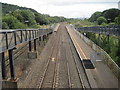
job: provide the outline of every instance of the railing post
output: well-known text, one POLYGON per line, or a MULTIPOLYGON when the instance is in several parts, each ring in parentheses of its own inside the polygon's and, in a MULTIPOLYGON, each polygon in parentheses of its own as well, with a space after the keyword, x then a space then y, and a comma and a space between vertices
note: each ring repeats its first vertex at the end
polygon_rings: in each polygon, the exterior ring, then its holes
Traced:
POLYGON ((34 39, 34 51, 36 51, 36 39, 34 39))
POLYGON ((14 41, 15 45, 17 45, 16 36, 16 31, 12 32, 14 33, 14 41))
POLYGON ((33 37, 32 38, 34 39, 34 31, 32 29, 32 35, 33 37))
POLYGON ((15 73, 14 62, 13 53, 13 49, 9 49, 11 50, 8 50, 9 55, 9 59, 10 69, 11 79, 14 80, 15 78, 15 73))
POLYGON ((5 35, 6 39, 6 49, 8 49, 8 36, 6 31, 5 35))
POLYGON ((21 44, 23 41, 23 37, 22 30, 20 31, 21 37, 21 42, 20 40, 21 44))
POLYGON ((41 36, 39 36, 39 41, 41 41, 41 36))
POLYGON ((36 39, 34 39, 34 51, 32 51, 31 41, 29 41, 29 47, 28 58, 31 59, 36 59, 38 55, 38 52, 36 50, 36 39))
POLYGON ((26 37, 25 38, 26 42, 28 40, 27 37, 27 30, 25 30, 26 37))
POLYGON ((39 45, 41 45, 41 37, 40 35, 38 39, 39 41, 39 45))
POLYGON ((44 36, 42 34, 41 39, 41 41, 44 41, 44 36))
POLYGON ((30 40, 29 43, 29 51, 32 51, 32 45, 30 40))
POLYGON ((2 79, 6 79, 6 70, 5 59, 4 52, 2 52, 1 54, 0 52, 1 56, 0 54, 1 63, 2 65, 1 64, 2 74, 2 79))

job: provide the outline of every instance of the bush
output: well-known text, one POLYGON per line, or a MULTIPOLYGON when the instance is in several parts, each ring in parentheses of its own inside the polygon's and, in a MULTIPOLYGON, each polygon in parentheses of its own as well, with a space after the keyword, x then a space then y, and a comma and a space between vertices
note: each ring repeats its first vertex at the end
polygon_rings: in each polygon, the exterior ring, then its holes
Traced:
POLYGON ((2 22, 2 29, 9 29, 9 27, 6 22, 2 22))
POLYGON ((103 23, 107 23, 107 20, 102 16, 97 18, 98 25, 101 25, 103 23))
POLYGON ((35 17, 34 13, 29 10, 16 10, 11 14, 14 16, 21 22, 24 24, 27 24, 29 26, 36 24, 35 17))
POLYGON ((20 22, 17 22, 15 25, 15 29, 26 29, 27 27, 28 26, 20 22))
POLYGON ((9 27, 10 29, 14 29, 15 28, 15 24, 20 21, 16 20, 18 19, 16 18, 15 17, 10 15, 5 15, 7 16, 4 16, 2 21, 6 23, 9 27))
POLYGON ((5 23, 3 23, 3 27, 4 29, 8 29, 9 26, 9 29, 16 29, 23 28, 27 28, 27 25, 22 24, 16 17, 9 15, 5 15, 7 16, 3 16, 3 20, 1 20, 5 23))
POLYGON ((120 14, 120 10, 118 9, 113 8, 111 9, 110 9, 103 11, 103 15, 107 20, 110 19, 110 22, 114 22, 115 18, 119 16, 120 14))
POLYGON ((114 20, 116 24, 120 24, 120 14, 119 16, 114 19, 116 20, 114 20))
POLYGON ((96 12, 94 13, 93 13, 89 19, 92 23, 93 22, 96 21, 98 17, 102 16, 102 12, 96 12))

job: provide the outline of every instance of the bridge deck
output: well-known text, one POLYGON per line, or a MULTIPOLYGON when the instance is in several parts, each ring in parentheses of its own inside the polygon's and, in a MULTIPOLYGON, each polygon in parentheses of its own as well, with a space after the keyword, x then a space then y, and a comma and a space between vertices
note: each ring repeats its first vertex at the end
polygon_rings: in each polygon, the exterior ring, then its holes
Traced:
MULTIPOLYGON (((82 66, 80 62, 80 59, 78 55, 67 31, 65 27, 66 26, 65 24, 61 24, 56 33, 55 31, 50 38, 42 52, 34 64, 34 65, 31 66, 30 72, 26 76, 19 80, 18 84, 19 86, 19 88, 53 88, 81 88, 85 87, 89 88, 89 83, 87 80, 87 78, 82 66)), ((85 70, 87 71, 88 78, 92 87, 95 88, 116 88, 118 87, 118 83, 117 79, 112 73, 108 67, 102 62, 97 62, 96 67, 96 69, 89 69, 85 70)), ((95 52, 90 48, 90 47, 86 45, 84 41, 83 42, 76 33, 72 30, 68 30, 72 38, 74 34, 74 38, 77 44, 79 44, 78 49, 83 59, 90 59, 90 54, 95 52)))

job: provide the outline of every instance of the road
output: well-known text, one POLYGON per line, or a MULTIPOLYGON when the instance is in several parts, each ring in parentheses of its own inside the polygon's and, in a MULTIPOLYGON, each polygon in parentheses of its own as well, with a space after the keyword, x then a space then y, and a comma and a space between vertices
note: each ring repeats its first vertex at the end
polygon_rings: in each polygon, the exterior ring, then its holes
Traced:
POLYGON ((28 73, 19 79, 18 83, 18 87, 21 88, 92 88, 117 88, 118 86, 117 78, 115 77, 109 68, 105 64, 101 62, 97 62, 96 67, 95 69, 84 69, 81 59, 90 59, 90 54, 95 52, 86 44, 85 43, 71 28, 66 28, 67 23, 61 23, 57 31, 53 32, 42 52, 40 55, 31 67, 29 73, 28 73), (78 48, 76 52, 76 49, 74 45, 75 43, 77 48, 78 48), (78 52, 79 52, 81 56, 80 58, 78 52))

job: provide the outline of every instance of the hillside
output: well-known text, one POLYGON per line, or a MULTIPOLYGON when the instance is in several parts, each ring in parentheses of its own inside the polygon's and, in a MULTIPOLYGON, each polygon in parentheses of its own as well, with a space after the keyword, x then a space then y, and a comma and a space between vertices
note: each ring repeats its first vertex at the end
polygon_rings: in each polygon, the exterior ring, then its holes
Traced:
POLYGON ((40 28, 42 24, 43 25, 46 25, 59 22, 63 22, 66 21, 66 18, 62 17, 55 16, 53 17, 49 15, 45 14, 42 14, 33 9, 24 7, 22 7, 15 5, 10 4, 2 3, 2 29, 18 29, 22 28, 20 29, 29 28, 40 28))
MULTIPOLYGON (((30 8, 22 7, 15 5, 4 3, 2 3, 2 13, 7 13, 15 11, 16 9, 25 10, 29 10, 33 12, 38 12, 35 10, 30 8)), ((1 3, 1 2, 0 1, 0 3, 1 3)))

